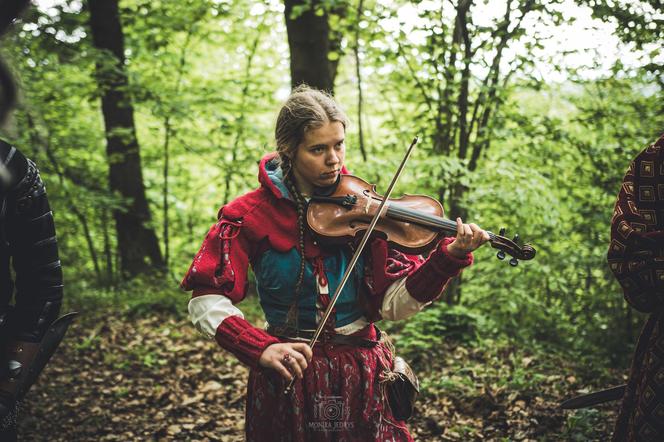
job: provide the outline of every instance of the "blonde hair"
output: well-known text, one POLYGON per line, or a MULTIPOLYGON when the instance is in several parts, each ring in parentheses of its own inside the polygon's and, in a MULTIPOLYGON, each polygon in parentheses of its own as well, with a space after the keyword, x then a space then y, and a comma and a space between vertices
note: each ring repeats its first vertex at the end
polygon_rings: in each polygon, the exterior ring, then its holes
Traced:
POLYGON ((291 162, 294 158, 297 148, 304 138, 306 132, 320 127, 329 122, 340 122, 345 130, 348 125, 348 119, 345 113, 333 97, 325 92, 310 87, 306 85, 300 85, 294 89, 289 97, 280 110, 275 127, 275 138, 279 157, 285 178, 291 171, 291 162))

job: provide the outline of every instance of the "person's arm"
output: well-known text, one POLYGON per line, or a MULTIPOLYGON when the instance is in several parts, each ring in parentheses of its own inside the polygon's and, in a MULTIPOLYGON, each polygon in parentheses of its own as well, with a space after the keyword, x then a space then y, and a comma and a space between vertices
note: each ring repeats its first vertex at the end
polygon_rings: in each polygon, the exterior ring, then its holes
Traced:
POLYGON ((664 136, 653 145, 642 151, 630 165, 623 181, 615 206, 611 226, 611 240, 607 256, 609 267, 622 287, 626 301, 637 310, 650 313, 664 304, 664 136))
POLYGON ((430 304, 441 296, 451 279, 455 277, 466 267, 472 264, 473 260, 472 253, 468 252, 462 260, 449 252, 448 247, 455 239, 451 237, 443 239, 435 251, 420 265, 406 276, 395 281, 386 290, 380 310, 381 318, 391 320, 399 320, 408 318, 420 311, 426 306, 430 304))
POLYGON ((189 305, 189 311, 192 322, 204 335, 215 339, 220 346, 233 354, 242 362, 253 367, 258 367, 260 357, 266 347, 280 341, 265 331, 254 326, 244 319, 244 315, 234 304, 239 302, 244 298, 247 288, 247 274, 249 259, 253 246, 243 233, 241 224, 222 218, 209 231, 181 285, 184 290, 193 290, 193 295, 189 305))
POLYGON ((464 224, 457 218, 457 236, 444 238, 424 262, 414 256, 410 256, 388 248, 384 241, 375 241, 371 247, 371 259, 372 265, 368 273, 367 284, 370 289, 366 307, 368 316, 372 321, 381 318, 394 320, 403 319, 411 316, 441 296, 450 280, 458 275, 462 270, 473 262, 472 251, 488 240, 488 234, 473 224, 464 224))
POLYGON ((246 281, 249 258, 255 251, 254 246, 243 233, 241 224, 222 219, 212 227, 181 285, 184 290, 193 290, 193 296, 189 304, 190 317, 196 328, 209 337, 213 337, 220 346, 236 356, 240 361, 253 368, 263 367, 273 369, 289 381, 294 374, 300 379, 313 355, 311 350, 306 343, 281 343, 279 339, 254 326, 244 319, 244 315, 234 304, 244 298, 247 286, 246 281))
POLYGON ((240 361, 251 367, 258 367, 261 355, 267 347, 280 341, 263 330, 254 326, 244 319, 244 315, 231 301, 227 296, 215 294, 195 296, 189 301, 189 309, 190 319, 197 329, 210 338, 214 338, 221 347, 235 355, 240 361))
POLYGON ((3 187, 0 196, 0 279, 9 286, 0 287, 0 335, 3 339, 0 355, 0 420, 5 419, 16 407, 16 403, 29 389, 35 361, 39 356, 40 344, 46 332, 59 313, 63 294, 62 277, 53 217, 42 180, 34 163, 25 158, 17 149, 0 141, 0 159, 5 167, 6 174, 0 178, 3 187), (10 256, 15 272, 15 285, 9 274, 9 260, 10 256), (15 302, 13 308, 8 304, 13 291, 15 296, 15 302))
POLYGON ((9 325, 17 339, 32 342, 39 342, 47 328, 59 313, 63 295, 63 279, 53 216, 46 193, 46 189, 35 164, 15 150, 12 161, 24 160, 26 166, 21 178, 8 190, 4 216, 4 239, 8 245, 15 273, 15 307, 9 319, 9 325))

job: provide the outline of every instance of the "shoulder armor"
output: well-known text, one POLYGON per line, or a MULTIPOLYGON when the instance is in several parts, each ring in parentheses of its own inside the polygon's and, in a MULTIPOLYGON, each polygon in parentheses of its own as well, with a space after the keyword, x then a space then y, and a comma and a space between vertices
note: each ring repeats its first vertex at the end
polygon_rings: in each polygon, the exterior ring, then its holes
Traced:
POLYGON ((13 191, 14 197, 16 201, 16 210, 20 213, 25 211, 31 207, 36 198, 46 193, 45 186, 41 178, 38 170, 34 162, 28 159, 28 167, 24 178, 18 183, 13 191))
POLYGON ((0 141, 0 197, 12 191, 23 178, 27 167, 27 160, 22 154, 22 153, 13 146, 1 140, 0 141))

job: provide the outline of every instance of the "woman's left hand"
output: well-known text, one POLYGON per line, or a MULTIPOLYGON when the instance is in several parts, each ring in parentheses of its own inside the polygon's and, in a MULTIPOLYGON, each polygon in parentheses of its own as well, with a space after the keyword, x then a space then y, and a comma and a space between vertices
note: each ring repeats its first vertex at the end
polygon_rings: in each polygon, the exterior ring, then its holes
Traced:
POLYGON ((459 216, 456 220, 457 224, 457 235, 454 241, 448 245, 447 249, 450 254, 460 259, 466 258, 467 254, 473 251, 490 239, 488 233, 473 223, 469 224, 464 224, 459 216))

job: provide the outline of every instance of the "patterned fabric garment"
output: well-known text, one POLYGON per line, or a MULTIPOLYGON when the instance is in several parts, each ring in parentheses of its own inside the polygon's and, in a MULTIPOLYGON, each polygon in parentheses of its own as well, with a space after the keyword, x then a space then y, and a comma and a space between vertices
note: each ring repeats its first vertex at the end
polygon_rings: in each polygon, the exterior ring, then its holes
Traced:
POLYGON ((315 347, 313 360, 309 368, 304 371, 304 379, 296 381, 289 400, 284 400, 284 390, 288 383, 273 370, 252 369, 250 373, 246 409, 246 436, 248 442, 272 441, 279 442, 298 442, 313 441, 330 442, 413 441, 405 423, 394 419, 389 407, 384 386, 380 381, 384 369, 391 366, 392 353, 382 344, 370 349, 325 344, 315 347))
POLYGON ((633 360, 629 379, 614 431, 613 441, 664 441, 664 136, 641 152, 629 167, 619 194, 612 221, 611 240, 608 256, 609 265, 623 289, 626 301, 636 309, 650 314, 639 338, 633 360))

